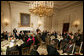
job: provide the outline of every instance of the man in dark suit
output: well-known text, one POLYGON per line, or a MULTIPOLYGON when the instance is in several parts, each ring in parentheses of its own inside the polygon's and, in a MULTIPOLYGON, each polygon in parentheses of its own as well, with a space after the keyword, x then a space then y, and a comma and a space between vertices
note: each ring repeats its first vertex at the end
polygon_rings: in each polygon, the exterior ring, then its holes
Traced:
POLYGON ((57 37, 57 32, 55 31, 50 35, 53 36, 51 35, 55 36, 56 39, 57 37))
POLYGON ((42 38, 43 42, 45 42, 45 38, 47 37, 47 31, 43 31, 41 38, 42 38))
POLYGON ((22 39, 23 39, 24 36, 22 35, 24 35, 22 31, 20 31, 19 38, 22 39))
POLYGON ((8 32, 6 31, 4 35, 4 36, 7 41, 8 37, 8 32))
POLYGON ((59 55, 59 54, 56 48, 50 45, 47 46, 48 55, 59 55))
POLYGON ((14 28, 13 33, 16 38, 17 34, 16 36, 17 31, 16 28, 14 28))
POLYGON ((49 46, 48 44, 47 47, 48 55, 59 55, 59 54, 56 48, 55 44, 55 40, 52 40, 49 46))
POLYGON ((36 33, 37 33, 35 37, 37 38, 39 44, 42 40, 41 37, 41 34, 42 36, 40 29, 36 29, 36 33))
POLYGON ((30 55, 39 55, 39 53, 37 51, 37 46, 34 45, 33 47, 35 47, 31 50, 30 55))
POLYGON ((79 38, 80 42, 83 42, 83 31, 80 36, 80 40, 79 38))

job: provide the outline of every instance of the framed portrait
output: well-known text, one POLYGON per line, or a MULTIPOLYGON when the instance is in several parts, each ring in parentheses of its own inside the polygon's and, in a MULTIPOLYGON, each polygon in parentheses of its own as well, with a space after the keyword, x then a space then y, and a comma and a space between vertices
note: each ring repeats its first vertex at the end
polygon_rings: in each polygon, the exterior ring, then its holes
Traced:
POLYGON ((30 27, 30 14, 22 13, 20 13, 20 27, 30 27))

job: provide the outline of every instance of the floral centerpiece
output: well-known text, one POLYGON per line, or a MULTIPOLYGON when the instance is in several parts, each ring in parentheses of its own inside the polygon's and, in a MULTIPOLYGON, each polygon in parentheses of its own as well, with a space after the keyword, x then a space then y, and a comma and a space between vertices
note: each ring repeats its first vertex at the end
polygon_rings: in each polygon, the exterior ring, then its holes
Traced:
POLYGON ((16 41, 15 37, 11 37, 9 38, 10 44, 9 42, 9 47, 12 47, 16 45, 16 41))

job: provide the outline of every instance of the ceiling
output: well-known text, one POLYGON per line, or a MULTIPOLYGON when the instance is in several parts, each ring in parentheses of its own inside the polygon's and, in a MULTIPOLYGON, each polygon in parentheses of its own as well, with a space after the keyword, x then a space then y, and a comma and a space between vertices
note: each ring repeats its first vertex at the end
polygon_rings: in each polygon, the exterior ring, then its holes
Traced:
POLYGON ((54 4, 55 8, 56 8, 60 9, 71 6, 75 5, 82 2, 78 1, 55 1, 55 6, 54 4))
MULTIPOLYGON (((71 6, 72 5, 77 4, 82 2, 83 3, 82 1, 54 1, 54 8, 59 9, 60 9, 71 6)), ((21 2, 27 4, 31 3, 29 2, 34 2, 32 1, 15 1, 17 2, 21 2)))

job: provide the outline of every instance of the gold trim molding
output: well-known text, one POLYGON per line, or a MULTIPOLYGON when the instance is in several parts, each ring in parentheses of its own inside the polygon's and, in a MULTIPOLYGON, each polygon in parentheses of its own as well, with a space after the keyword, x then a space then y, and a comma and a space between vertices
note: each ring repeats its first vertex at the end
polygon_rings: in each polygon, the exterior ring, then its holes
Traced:
MULTIPOLYGON (((30 27, 30 24, 31 19, 29 18, 30 19, 29 24, 29 25, 25 26, 21 25, 21 14, 26 14, 28 13, 21 13, 19 14, 20 16, 20 22, 18 24, 19 27, 30 27)), ((31 15, 29 14, 27 15, 30 15, 31 18, 31 15)))

